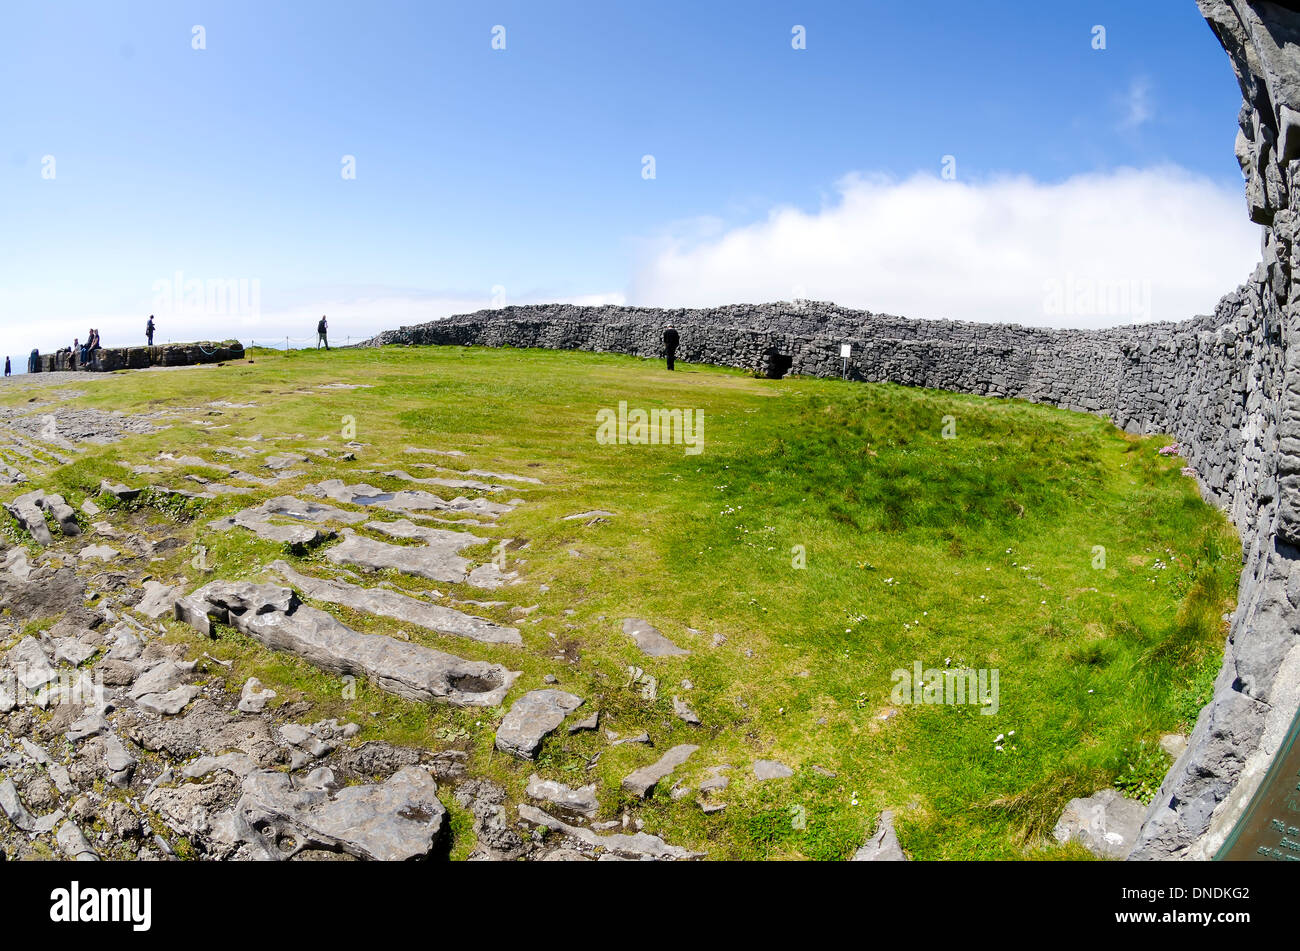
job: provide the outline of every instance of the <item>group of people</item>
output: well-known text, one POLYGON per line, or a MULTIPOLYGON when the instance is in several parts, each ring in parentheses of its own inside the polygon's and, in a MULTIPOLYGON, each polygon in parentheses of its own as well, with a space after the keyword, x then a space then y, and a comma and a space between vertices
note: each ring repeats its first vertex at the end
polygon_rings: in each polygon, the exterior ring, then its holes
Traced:
POLYGON ((99 331, 93 328, 89 332, 87 341, 83 344, 74 338, 72 352, 78 356, 76 367, 82 367, 88 362, 95 351, 102 348, 99 331))

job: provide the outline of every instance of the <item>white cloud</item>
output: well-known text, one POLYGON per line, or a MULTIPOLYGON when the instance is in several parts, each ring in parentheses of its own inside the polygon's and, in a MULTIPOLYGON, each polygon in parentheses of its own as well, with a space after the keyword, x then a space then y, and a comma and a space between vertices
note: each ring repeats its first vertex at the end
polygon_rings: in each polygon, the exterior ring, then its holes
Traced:
POLYGON ((1179 320, 1212 311, 1220 297, 1247 279, 1259 258, 1259 231, 1247 218, 1242 189, 1224 187, 1174 166, 1079 176, 1048 185, 1022 176, 967 184, 922 175, 903 181, 850 176, 838 183, 836 199, 816 213, 780 206, 761 222, 734 228, 715 238, 666 236, 634 275, 628 296, 633 304, 648 306, 701 306, 807 298, 908 317, 1010 322, 1031 325, 1098 327, 1143 320, 1179 320))

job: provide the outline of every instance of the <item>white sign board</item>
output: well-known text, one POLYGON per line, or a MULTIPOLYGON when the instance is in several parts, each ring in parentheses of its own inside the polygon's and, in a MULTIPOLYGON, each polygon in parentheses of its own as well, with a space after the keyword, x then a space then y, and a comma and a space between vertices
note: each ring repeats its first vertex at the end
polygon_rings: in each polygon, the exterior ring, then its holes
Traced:
POLYGON ((840 352, 841 357, 848 359, 851 355, 851 345, 846 343, 841 345, 840 352))

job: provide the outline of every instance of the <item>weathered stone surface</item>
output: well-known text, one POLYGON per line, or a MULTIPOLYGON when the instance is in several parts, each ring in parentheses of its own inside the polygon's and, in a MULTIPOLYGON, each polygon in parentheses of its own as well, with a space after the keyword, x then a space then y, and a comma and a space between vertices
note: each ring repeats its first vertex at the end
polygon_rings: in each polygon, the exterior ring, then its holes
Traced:
POLYGON ((794 772, 791 768, 776 760, 761 759, 755 761, 752 765, 752 771, 756 779, 761 782, 770 780, 790 777, 794 772))
POLYGON ((692 725, 699 725, 701 722, 699 716, 694 712, 690 706, 676 696, 672 698, 674 714, 685 722, 692 725))
POLYGON ((320 530, 316 525, 332 522, 354 524, 365 519, 362 514, 288 496, 280 496, 239 512, 232 516, 210 522, 208 527, 218 531, 226 531, 239 526, 264 539, 292 546, 311 547, 332 536, 333 532, 320 530))
POLYGON ((269 701, 277 696, 275 690, 265 689, 258 678, 250 677, 242 687, 240 700, 236 708, 245 713, 259 713, 263 711, 269 701))
POLYGON ((515 702, 504 718, 496 734, 495 745, 497 749, 525 758, 532 758, 544 737, 559 726, 567 715, 583 703, 583 699, 573 694, 555 689, 542 689, 528 692, 515 702))
POLYGON ((11 779, 0 780, 0 811, 20 830, 30 832, 35 830, 37 823, 36 819, 21 801, 16 787, 11 779))
POLYGON ((100 485, 100 492, 112 496, 120 501, 127 502, 131 501, 139 497, 143 491, 142 489, 132 488, 120 483, 116 483, 109 480, 103 480, 100 485))
MULTIPOLYGON (((460 583, 466 581, 471 565, 470 561, 455 554, 462 548, 482 543, 486 540, 462 533, 446 532, 443 537, 427 536, 425 546, 394 545, 382 542, 344 530, 344 541, 326 550, 326 558, 334 564, 355 566, 367 570, 393 569, 405 574, 450 583, 460 583)), ((369 523, 367 527, 376 527, 382 523, 369 523)), ((430 533, 442 530, 425 529, 430 533)))
POLYGON ((144 582, 144 595, 134 608, 136 612, 150 619, 157 619, 165 615, 170 616, 174 614, 175 603, 181 592, 179 586, 167 585, 154 580, 144 582))
POLYGON ((525 793, 531 798, 549 803, 563 810, 589 817, 595 816, 600 808, 596 794, 596 785, 592 784, 575 789, 557 781, 541 779, 534 773, 529 779, 525 793))
POLYGON ((522 644, 522 638, 518 630, 383 588, 365 588, 340 581, 314 578, 298 573, 284 561, 276 561, 269 568, 309 599, 342 605, 357 610, 417 625, 432 630, 486 643, 522 644))
POLYGON ((19 496, 4 506, 7 510, 32 537, 39 545, 53 545, 53 538, 46 520, 46 514, 50 515, 62 534, 67 537, 75 537, 82 533, 74 512, 61 495, 47 493, 42 490, 35 490, 19 496))
POLYGON ((70 860, 79 861, 98 861, 99 857, 77 825, 69 820, 60 827, 56 835, 56 840, 64 853, 70 860))
POLYGON ((1104 789, 1089 797, 1072 799, 1068 804, 1053 830, 1053 836, 1062 844, 1076 840, 1096 856, 1111 859, 1125 859, 1133 849, 1147 810, 1141 803, 1125 798, 1116 789, 1104 789))
MULTIPOLYGON (((496 516, 511 511, 510 507, 483 499, 472 500, 460 497, 450 502, 428 492, 417 490, 388 491, 366 484, 347 485, 337 478, 307 487, 305 492, 342 502, 408 514, 421 511, 457 512, 496 516)), ((398 477, 414 478, 402 472, 398 477)))
POLYGON ((700 748, 696 745, 682 744, 670 749, 654 763, 636 770, 623 779, 622 788, 638 798, 645 798, 657 783, 669 775, 688 760, 692 754, 700 748))
POLYGON ((443 834, 446 811, 437 795, 438 785, 422 767, 410 766, 401 768, 382 784, 348 786, 336 791, 295 782, 289 775, 274 771, 255 771, 244 780, 235 818, 237 831, 261 859, 285 859, 309 848, 338 850, 366 860, 403 861, 428 857, 443 834))
POLYGON ((106 562, 114 560, 119 557, 121 553, 118 550, 106 545, 93 545, 82 548, 78 554, 78 558, 83 561, 90 560, 94 560, 102 562, 106 562))
POLYGON ((40 502, 44 497, 44 493, 38 490, 20 496, 4 506, 7 510, 32 537, 39 544, 47 546, 53 544, 53 537, 45 520, 40 502))
POLYGON ((201 688, 195 685, 181 685, 163 693, 151 693, 137 699, 137 706, 142 710, 164 716, 173 716, 179 713, 201 692, 201 688))
POLYGON ((604 510, 590 510, 562 517, 562 521, 571 521, 597 519, 601 519, 615 517, 615 513, 604 510))
POLYGON ((5 657, 5 664, 15 672, 17 682, 28 691, 34 691, 56 679, 57 673, 51 664, 49 654, 37 639, 31 636, 26 636, 16 646, 8 651, 5 657))
POLYGON ((656 628, 644 620, 631 618, 624 620, 622 625, 623 633, 631 637, 641 651, 649 656, 661 657, 666 656, 681 656, 689 654, 688 651, 677 646, 656 628))
POLYGON ((573 840, 581 850, 595 852, 598 856, 638 860, 691 860, 703 858, 705 854, 694 852, 665 843, 661 838, 647 833, 600 835, 587 828, 571 825, 533 806, 522 804, 518 807, 519 816, 529 823, 553 830, 573 840))
POLYGON ((492 706, 500 703, 518 674, 496 664, 465 660, 445 653, 383 635, 358 633, 324 612, 301 604, 291 589, 270 585, 217 581, 204 586, 187 599, 193 605, 202 606, 207 617, 231 625, 273 649, 291 652, 334 674, 366 676, 384 690, 418 701, 440 700, 457 705, 492 706))
POLYGON ((114 733, 109 732, 104 735, 104 758, 103 763, 106 779, 115 786, 124 786, 128 784, 137 762, 137 760, 114 733))
POLYGON ((903 851, 898 841, 893 824, 893 810, 886 810, 881 814, 877 828, 871 839, 856 852, 852 861, 867 861, 871 862, 888 861, 908 861, 908 857, 903 851))
MULTIPOLYGON (((499 484, 487 483, 472 479, 455 479, 443 477, 416 477, 401 469, 384 471, 385 476, 417 484, 434 485, 441 487, 498 493, 510 488, 499 484)), ((508 506, 502 506, 499 514, 504 514, 510 510, 508 506)))

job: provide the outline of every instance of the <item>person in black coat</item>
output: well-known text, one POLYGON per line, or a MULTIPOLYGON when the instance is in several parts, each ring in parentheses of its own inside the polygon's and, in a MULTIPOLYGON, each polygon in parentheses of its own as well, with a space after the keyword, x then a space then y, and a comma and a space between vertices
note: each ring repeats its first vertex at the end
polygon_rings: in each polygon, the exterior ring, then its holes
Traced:
POLYGON ((11 366, 10 359, 7 355, 5 359, 4 372, 4 377, 8 377, 11 376, 11 366))
POLYGON ((663 336, 666 357, 667 369, 671 371, 674 370, 675 359, 675 355, 679 342, 679 335, 676 329, 670 323, 665 330, 663 336))

